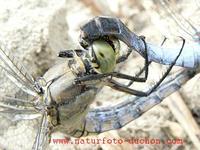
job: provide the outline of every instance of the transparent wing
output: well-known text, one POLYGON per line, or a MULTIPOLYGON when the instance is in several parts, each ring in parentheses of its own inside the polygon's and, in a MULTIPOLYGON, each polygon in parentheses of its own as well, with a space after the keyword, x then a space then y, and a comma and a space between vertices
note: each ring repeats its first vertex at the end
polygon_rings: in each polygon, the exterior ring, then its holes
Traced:
POLYGON ((34 109, 34 104, 26 99, 21 99, 12 97, 4 96, 0 96, 0 128, 0 149, 30 149, 32 146, 34 141, 35 131, 35 126, 37 125, 37 121, 41 118, 41 114, 34 109))
POLYGON ((180 72, 174 76, 169 76, 166 81, 161 84, 157 89, 157 90, 147 97, 136 97, 130 96, 125 97, 126 99, 121 103, 112 106, 91 110, 88 113, 86 117, 86 125, 85 130, 92 133, 99 133, 104 132, 109 130, 118 129, 130 122, 141 116, 142 114, 161 102, 164 98, 168 96, 179 89, 180 89, 181 85, 182 85, 194 76, 195 72, 190 70, 185 70, 180 72))
MULTIPOLYGON (((173 20, 177 27, 182 30, 182 35, 184 38, 184 35, 197 42, 200 42, 200 34, 199 36, 200 31, 199 27, 193 21, 186 18, 180 13, 178 13, 178 10, 177 5, 180 5, 180 1, 179 3, 176 3, 170 2, 166 0, 161 0, 159 1, 163 9, 172 20, 173 20)), ((191 15, 195 16, 196 15, 197 17, 198 9, 199 11, 198 7, 194 7, 193 5, 193 12, 195 12, 191 15)))
POLYGON ((46 149, 46 148, 48 144, 48 138, 49 134, 47 133, 49 133, 48 128, 48 124, 47 115, 45 111, 42 116, 42 118, 40 124, 35 140, 34 144, 32 148, 34 150, 41 150, 46 149))
POLYGON ((0 46, 0 61, 1 59, 0 65, 0 69, 1 67, 3 71, 6 72, 7 77, 13 82, 21 89, 25 92, 31 95, 36 96, 38 91, 39 91, 39 87, 37 86, 35 86, 35 81, 34 79, 24 67, 10 54, 6 50, 5 45, 4 48, 2 43, 0 46))
POLYGON ((0 106, 0 115, 3 116, 12 121, 27 120, 33 119, 37 118, 41 116, 38 112, 35 111, 33 103, 26 100, 11 97, 3 96, 5 97, 1 97, 0 106))

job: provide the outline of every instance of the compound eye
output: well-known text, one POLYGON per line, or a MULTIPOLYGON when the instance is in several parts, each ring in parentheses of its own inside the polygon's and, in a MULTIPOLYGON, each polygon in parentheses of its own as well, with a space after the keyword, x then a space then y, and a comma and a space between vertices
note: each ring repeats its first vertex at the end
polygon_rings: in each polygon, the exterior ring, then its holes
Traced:
POLYGON ((103 40, 97 40, 93 42, 92 47, 92 53, 90 54, 92 58, 94 58, 95 63, 91 62, 93 63, 93 67, 99 70, 96 71, 98 72, 104 73, 111 72, 114 70, 116 63, 116 55, 114 50, 112 46, 107 42, 103 40))

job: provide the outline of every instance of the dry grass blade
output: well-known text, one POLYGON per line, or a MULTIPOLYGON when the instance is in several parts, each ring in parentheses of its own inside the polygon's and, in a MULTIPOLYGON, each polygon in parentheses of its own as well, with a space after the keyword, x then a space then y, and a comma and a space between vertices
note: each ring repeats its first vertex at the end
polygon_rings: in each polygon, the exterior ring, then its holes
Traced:
POLYGON ((200 135, 200 131, 199 127, 197 123, 193 117, 191 112, 190 110, 185 103, 179 92, 176 92, 168 98, 166 100, 169 107, 171 111, 175 117, 184 129, 185 131, 188 135, 191 140, 197 149, 200 147, 200 138, 199 140, 200 135))

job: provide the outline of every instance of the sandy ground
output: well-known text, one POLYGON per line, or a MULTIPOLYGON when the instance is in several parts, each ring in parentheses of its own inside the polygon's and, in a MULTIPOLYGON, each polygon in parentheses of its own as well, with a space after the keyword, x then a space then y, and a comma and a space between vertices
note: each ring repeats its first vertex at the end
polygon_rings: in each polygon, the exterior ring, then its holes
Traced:
MULTIPOLYGON (((15 57, 27 67, 31 74, 35 76, 41 76, 52 66, 60 61, 56 56, 59 50, 65 48, 72 49, 78 47, 79 27, 93 17, 101 15, 110 15, 119 17, 130 29, 139 35, 146 35, 147 41, 159 44, 163 38, 163 34, 166 36, 175 36, 179 35, 186 36, 177 25, 171 21, 169 15, 165 13, 160 5, 156 5, 151 1, 145 1, 117 0, 113 1, 105 0, 95 1, 85 0, 76 0, 72 1, 64 0, 59 1, 53 0, 46 1, 44 0, 14 0, 6 1, 0 0, 0 41, 4 43, 15 57)), ((153 149, 171 149, 175 150, 182 149, 197 149, 191 140, 182 124, 178 122, 176 118, 169 107, 169 102, 166 100, 143 115, 143 116, 127 125, 120 130, 107 132, 93 138, 101 138, 105 137, 113 139, 131 138, 140 139, 146 138, 151 139, 159 139, 162 141, 169 139, 183 139, 183 144, 121 144, 86 144, 82 145, 73 144, 69 145, 57 144, 51 144, 49 149, 60 149, 64 148, 69 149, 100 149, 107 150, 113 149, 122 150, 142 149, 146 150, 153 149)), ((0 148, 9 150, 16 149, 30 149, 33 143, 37 128, 38 120, 28 121, 21 121, 12 123, 7 119, 1 116, 0 131, 0 148)), ((200 113, 199 88, 200 86, 198 76, 185 85, 180 92, 185 102, 192 113, 195 120, 200 124, 200 113)), ((198 28, 198 16, 197 9, 199 5, 193 1, 181 1, 177 2, 173 1, 171 6, 176 6, 175 12, 183 14, 185 18, 189 18, 198 28)), ((95 102, 92 107, 99 107, 96 105, 110 105, 123 99, 124 93, 120 93, 105 87, 98 95, 95 102)), ((21 91, 0 73, 0 91, 1 95, 7 95, 25 98, 21 91)), ((143 59, 136 54, 133 54, 127 64, 118 67, 130 74, 138 70, 143 59)), ((164 71, 159 69, 154 63, 150 69, 148 84, 150 84, 161 76, 164 71)), ((63 138, 62 133, 53 135, 57 138, 63 138)), ((134 88, 140 88, 139 85, 134 88)))

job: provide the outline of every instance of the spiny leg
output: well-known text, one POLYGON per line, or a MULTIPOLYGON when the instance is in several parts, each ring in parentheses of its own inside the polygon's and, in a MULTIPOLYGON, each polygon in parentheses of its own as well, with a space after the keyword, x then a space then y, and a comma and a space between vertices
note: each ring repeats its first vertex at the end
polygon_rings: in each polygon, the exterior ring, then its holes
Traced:
POLYGON ((125 61, 125 59, 126 61, 130 54, 131 54, 132 50, 130 47, 127 51, 127 53, 119 57, 116 61, 116 63, 120 63, 125 61))
POLYGON ((134 90, 130 88, 128 88, 115 81, 111 80, 110 82, 110 86, 108 83, 108 87, 109 85, 110 87, 120 91, 124 92, 138 96, 147 96, 151 94, 162 82, 167 76, 171 70, 173 66, 174 66, 182 51, 185 44, 185 39, 184 39, 181 37, 183 41, 183 43, 178 55, 177 56, 170 66, 162 77, 151 89, 146 92, 145 92, 134 90))
POLYGON ((124 85, 123 85, 118 82, 114 80, 110 80, 107 84, 106 82, 106 85, 116 90, 127 93, 132 95, 139 96, 146 96, 146 93, 142 91, 136 90, 129 88, 124 85))
MULTIPOLYGON (((142 82, 146 82, 148 75, 148 68, 150 63, 148 59, 147 45, 146 44, 145 37, 144 36, 140 36, 140 37, 143 42, 145 46, 145 51, 144 55, 145 59, 145 63, 141 73, 139 73, 134 77, 133 75, 133 80, 130 81, 128 85, 129 86, 135 81, 142 82), (141 78, 141 77, 138 76, 143 72, 145 71, 145 76, 141 78)), ((127 54, 124 58, 124 56, 122 56, 123 59, 127 59, 130 54, 129 55, 129 50, 127 54)))
MULTIPOLYGON (((116 61, 116 63, 120 63, 125 61, 126 60, 127 60, 130 55, 132 51, 132 48, 128 48, 127 53, 126 53, 119 57, 116 61)), ((139 36, 141 39, 145 40, 145 36, 139 36)), ((144 42, 146 45, 145 41, 144 42)))
POLYGON ((82 138, 80 137, 84 136, 85 132, 86 133, 85 137, 86 136, 89 134, 86 130, 86 120, 84 119, 83 129, 79 130, 81 129, 78 129, 70 133, 70 135, 77 138, 82 138), (82 133, 78 136, 76 134, 78 133, 82 133))
POLYGON ((158 81, 156 85, 154 85, 152 89, 148 91, 148 94, 151 94, 162 82, 167 76, 173 67, 176 63, 176 62, 180 55, 184 47, 185 43, 185 39, 181 37, 180 37, 183 41, 183 43, 178 55, 177 56, 170 66, 165 73, 162 78, 158 81))
MULTIPOLYGON (((183 39, 183 43, 178 55, 177 56, 168 69, 163 76, 149 91, 145 92, 136 90, 126 87, 126 86, 119 83, 114 80, 106 80, 109 82, 105 82, 106 85, 110 87, 119 91, 125 92, 133 95, 140 96, 147 96, 153 92, 161 83, 166 77, 168 75, 172 68, 175 64, 181 53, 185 44, 185 39, 184 39, 181 37, 183 39)), ((84 82, 86 84, 93 80, 98 80, 106 78, 109 76, 132 80, 136 79, 138 79, 131 76, 115 72, 111 73, 103 74, 92 75, 86 76, 79 79, 77 81, 81 82, 79 83, 84 82)), ((140 81, 142 80, 137 80, 140 81)))
MULTIPOLYGON (((136 77, 138 77, 145 71, 145 67, 146 67, 145 65, 136 75, 136 77)), ((126 87, 130 87, 134 82, 135 81, 130 81, 126 86, 126 87)), ((162 47, 163 45, 167 39, 165 36, 164 39, 161 44, 162 47)), ((149 61, 148 64, 148 66, 153 62, 151 61, 149 61)))
POLYGON ((96 74, 87 75, 85 76, 76 78, 75 80, 75 84, 89 84, 93 82, 95 80, 103 80, 109 77, 111 78, 115 77, 117 78, 129 80, 133 80, 139 82, 146 82, 142 79, 144 78, 137 78, 133 76, 127 75, 122 73, 114 72, 110 72, 112 73, 96 74))

